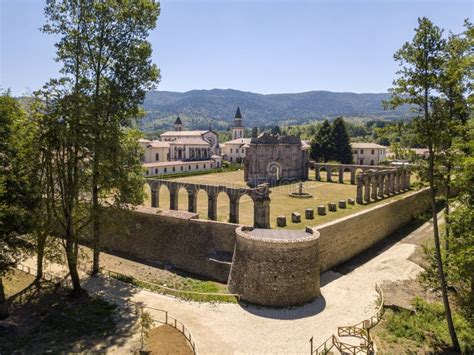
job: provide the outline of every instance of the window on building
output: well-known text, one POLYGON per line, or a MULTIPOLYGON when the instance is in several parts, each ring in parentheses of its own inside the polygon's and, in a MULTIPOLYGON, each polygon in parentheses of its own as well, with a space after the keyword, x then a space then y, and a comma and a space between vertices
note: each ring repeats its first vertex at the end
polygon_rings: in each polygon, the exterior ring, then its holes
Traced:
POLYGON ((373 148, 371 151, 372 156, 373 155, 375 154, 375 150, 373 148))
POLYGON ((355 150, 354 149, 353 154, 357 154, 357 152, 359 151, 355 150))
POLYGON ((371 161, 370 165, 374 165, 374 160, 371 160, 371 161))
POLYGON ((231 147, 230 152, 231 154, 233 151, 231 147))
POLYGON ((159 153, 155 153, 155 160, 158 161, 159 161, 159 153))
POLYGON ((182 168, 179 170, 183 171, 183 166, 179 167, 182 168))
POLYGON ((167 172, 167 168, 164 168, 164 173, 166 173, 167 172))
POLYGON ((359 163, 360 165, 364 165, 363 159, 360 159, 359 163))
POLYGON ((175 172, 175 167, 174 168, 173 166, 172 171, 175 172))
POLYGON ((204 170, 206 168, 206 164, 204 164, 203 166, 204 170))
POLYGON ((242 155, 244 153, 244 149, 242 149, 241 151, 242 155))
POLYGON ((199 169, 199 167, 200 166, 196 165, 196 169, 199 169))
POLYGON ((362 149, 360 149, 360 154, 363 154, 364 152, 364 150, 362 149))
POLYGON ((191 166, 189 164, 188 166, 188 170, 191 170, 191 166))
POLYGON ((149 175, 149 171, 147 169, 146 174, 147 175, 149 175))
POLYGON ((232 156, 231 158, 230 156, 230 162, 234 161, 233 160, 232 156))
POLYGON ((158 168, 155 168, 155 174, 158 174, 158 168))

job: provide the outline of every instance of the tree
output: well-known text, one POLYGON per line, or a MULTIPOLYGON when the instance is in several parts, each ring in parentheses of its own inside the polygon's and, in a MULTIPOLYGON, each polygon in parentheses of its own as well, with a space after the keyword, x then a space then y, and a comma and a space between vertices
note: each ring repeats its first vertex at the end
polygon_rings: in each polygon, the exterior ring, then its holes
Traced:
POLYGON ((334 150, 332 132, 331 126, 328 120, 324 120, 316 135, 312 139, 310 147, 310 156, 312 160, 326 162, 332 159, 334 150))
POLYGON ((331 134, 332 138, 333 150, 333 155, 331 159, 339 162, 343 164, 352 164, 353 160, 352 150, 348 133, 346 128, 345 123, 342 117, 337 117, 332 124, 331 134))
POLYGON ((22 236, 32 231, 35 223, 34 219, 30 218, 30 214, 37 207, 39 199, 39 192, 37 183, 36 166, 37 157, 32 146, 32 140, 35 134, 35 126, 27 117, 19 102, 10 96, 9 91, 0 94, 0 167, 1 171, 0 178, 0 320, 8 316, 8 306, 5 297, 2 278, 8 270, 16 265, 20 258, 23 251, 30 248, 30 244, 22 236))
POLYGON ((413 40, 404 44, 394 55, 395 60, 399 62, 401 69, 397 72, 398 78, 394 80, 394 86, 391 90, 392 97, 391 102, 393 108, 403 104, 409 104, 414 106, 417 110, 418 115, 414 118, 414 131, 419 141, 428 147, 428 160, 422 177, 429 185, 434 238, 438 275, 448 327, 453 347, 458 352, 460 348, 452 318, 450 305, 447 292, 446 282, 442 259, 436 206, 437 182, 437 171, 436 160, 440 153, 440 138, 445 132, 445 123, 441 115, 433 115, 432 108, 437 103, 440 73, 443 62, 442 57, 445 46, 445 42, 442 37, 442 31, 427 18, 419 18, 418 23, 413 40))
POLYGON ((139 105, 143 100, 147 91, 153 89, 159 80, 159 70, 151 62, 151 44, 146 40, 150 32, 155 26, 160 11, 159 4, 152 0, 128 1, 110 0, 85 2, 73 0, 48 0, 45 11, 48 22, 43 28, 44 32, 61 36, 57 46, 57 59, 63 63, 62 72, 65 76, 76 76, 82 92, 88 99, 84 114, 87 119, 87 130, 91 137, 88 148, 91 153, 91 201, 93 232, 92 242, 94 251, 93 264, 93 274, 99 272, 101 204, 106 204, 112 197, 114 205, 136 202, 142 194, 141 187, 133 193, 129 188, 131 182, 123 183, 129 178, 135 182, 142 173, 138 170, 140 161, 131 157, 127 161, 137 163, 131 171, 118 164, 120 160, 117 156, 121 151, 136 154, 135 149, 124 149, 123 145, 126 133, 122 127, 129 127, 135 118, 142 114, 139 105), (120 194, 120 199, 114 198, 120 194))
POLYGON ((38 138, 41 156, 41 167, 42 173, 46 178, 42 180, 42 187, 43 203, 47 208, 51 217, 50 234, 60 237, 65 250, 66 258, 73 287, 72 296, 78 297, 85 293, 81 286, 77 267, 79 239, 84 230, 90 223, 91 215, 88 205, 90 199, 87 194, 87 187, 90 183, 90 176, 87 172, 91 170, 91 157, 88 148, 90 136, 87 130, 87 116, 83 109, 88 106, 88 97, 82 94, 79 86, 71 80, 53 80, 40 91, 36 92, 36 100, 33 109, 39 129, 38 138))

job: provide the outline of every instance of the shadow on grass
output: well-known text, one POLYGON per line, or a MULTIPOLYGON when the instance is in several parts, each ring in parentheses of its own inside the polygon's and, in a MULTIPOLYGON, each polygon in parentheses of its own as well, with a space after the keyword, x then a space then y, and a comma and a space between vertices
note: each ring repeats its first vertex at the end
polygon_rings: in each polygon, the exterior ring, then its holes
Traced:
POLYGON ((54 284, 45 282, 32 284, 9 299, 12 303, 11 316, 4 321, 10 332, 0 335, 0 353, 37 353, 106 352, 114 346, 120 348, 124 346, 134 332, 137 319, 134 310, 124 301, 134 294, 134 289, 125 284, 116 282, 112 285, 107 284, 107 280, 100 278, 94 278, 83 281, 83 286, 92 291, 86 296, 74 299, 70 297, 70 290, 54 284), (96 292, 92 287, 102 288, 102 292, 96 292), (109 292, 113 295, 113 299, 104 295, 109 292))

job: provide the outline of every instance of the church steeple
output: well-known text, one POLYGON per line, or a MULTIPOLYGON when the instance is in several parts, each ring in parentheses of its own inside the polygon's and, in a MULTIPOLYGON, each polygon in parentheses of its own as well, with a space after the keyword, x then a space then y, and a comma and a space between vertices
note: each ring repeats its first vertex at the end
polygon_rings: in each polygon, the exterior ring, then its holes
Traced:
POLYGON ((176 120, 175 121, 174 125, 175 131, 182 131, 182 129, 183 125, 181 120, 179 116, 178 116, 176 120))
POLYGON ((243 138, 244 134, 244 128, 242 122, 242 117, 240 109, 240 107, 237 107, 237 110, 234 117, 234 124, 232 128, 232 135, 233 139, 236 139, 243 138))

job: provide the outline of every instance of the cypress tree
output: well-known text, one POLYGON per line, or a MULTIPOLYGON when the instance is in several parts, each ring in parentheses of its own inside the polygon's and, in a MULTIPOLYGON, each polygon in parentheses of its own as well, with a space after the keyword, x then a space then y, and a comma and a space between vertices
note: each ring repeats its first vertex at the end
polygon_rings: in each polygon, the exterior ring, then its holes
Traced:
POLYGON ((310 156, 312 160, 326 162, 332 159, 333 153, 333 148, 332 131, 331 126, 328 120, 324 120, 323 123, 316 134, 313 138, 311 142, 310 151, 310 156))
POLYGON ((332 144, 333 148, 331 160, 337 161, 343 164, 351 164, 353 161, 352 149, 350 143, 350 139, 346 127, 345 123, 342 117, 337 117, 334 121, 332 125, 331 136, 332 134, 332 144))

